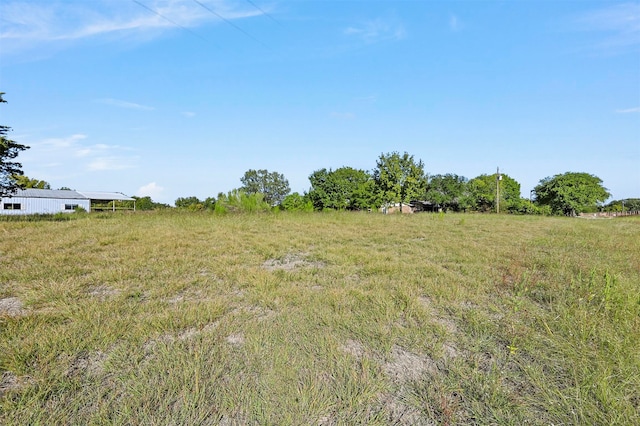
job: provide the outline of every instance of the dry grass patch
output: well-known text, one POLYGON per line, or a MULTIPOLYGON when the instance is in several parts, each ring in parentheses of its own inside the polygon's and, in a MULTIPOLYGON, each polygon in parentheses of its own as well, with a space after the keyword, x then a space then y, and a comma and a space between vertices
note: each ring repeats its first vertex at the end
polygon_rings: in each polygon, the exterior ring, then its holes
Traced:
POLYGON ((0 285, 0 423, 10 425, 35 424, 453 424, 640 424, 640 305, 638 301, 640 277, 640 228, 635 220, 581 221, 568 219, 480 215, 289 214, 226 216, 168 211, 149 214, 93 216, 67 222, 4 222, 0 285))

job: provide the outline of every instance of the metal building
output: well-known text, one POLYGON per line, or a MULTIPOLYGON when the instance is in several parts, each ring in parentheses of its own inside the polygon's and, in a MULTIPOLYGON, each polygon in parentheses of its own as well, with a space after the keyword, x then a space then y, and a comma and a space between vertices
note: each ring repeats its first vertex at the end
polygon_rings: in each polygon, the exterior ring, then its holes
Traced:
POLYGON ((88 212, 91 211, 91 201, 113 202, 113 210, 115 210, 115 201, 135 201, 135 200, 120 193, 102 192, 82 192, 70 190, 54 190, 38 189, 28 188, 30 189, 19 190, 10 197, 2 197, 0 201, 0 214, 5 215, 51 214, 63 212, 68 213, 74 212, 76 208, 80 207, 88 212))

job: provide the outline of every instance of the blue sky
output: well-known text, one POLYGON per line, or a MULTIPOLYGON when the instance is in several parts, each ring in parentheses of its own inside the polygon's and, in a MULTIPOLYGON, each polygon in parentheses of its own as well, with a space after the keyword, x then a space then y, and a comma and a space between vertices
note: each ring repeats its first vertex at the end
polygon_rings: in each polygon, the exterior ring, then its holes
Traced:
POLYGON ((117 191, 169 203, 182 196, 205 198, 241 186, 240 178, 248 168, 282 172, 295 192, 309 190, 308 176, 316 169, 346 166, 372 170, 380 153, 407 151, 423 161, 428 174, 455 173, 470 178, 499 169, 521 183, 523 197, 543 178, 568 171, 599 175, 615 199, 640 196, 640 2, 592 1, 372 1, 184 0, 3 0, 0 4, 0 89, 8 103, 0 106, 0 122, 13 128, 10 138, 32 147, 19 156, 27 176, 80 190, 117 191))

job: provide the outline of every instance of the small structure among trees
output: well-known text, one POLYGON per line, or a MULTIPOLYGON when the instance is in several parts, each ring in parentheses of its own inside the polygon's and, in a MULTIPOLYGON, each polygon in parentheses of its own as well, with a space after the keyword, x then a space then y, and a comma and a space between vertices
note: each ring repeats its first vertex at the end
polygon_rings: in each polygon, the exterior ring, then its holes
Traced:
POLYGON ((116 192, 82 192, 71 190, 55 190, 32 188, 16 190, 11 196, 3 196, 0 201, 0 214, 7 215, 49 214, 62 213, 71 213, 80 209, 89 212, 93 210, 108 210, 112 211, 131 208, 116 207, 116 201, 134 201, 133 211, 135 208, 135 199, 116 192))

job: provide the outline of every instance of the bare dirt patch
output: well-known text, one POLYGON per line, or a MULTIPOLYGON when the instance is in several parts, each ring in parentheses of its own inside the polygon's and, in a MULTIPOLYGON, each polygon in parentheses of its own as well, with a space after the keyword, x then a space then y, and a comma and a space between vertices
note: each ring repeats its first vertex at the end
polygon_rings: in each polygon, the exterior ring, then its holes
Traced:
POLYGON ((236 333, 228 336, 227 336, 226 340, 230 345, 235 346, 240 346, 244 344, 245 340, 244 336, 242 334, 236 333))
POLYGON ((206 300, 202 291, 200 290, 196 290, 186 289, 176 294, 172 297, 166 300, 170 303, 173 304, 190 301, 199 301, 206 300))
POLYGON ((150 357, 155 348, 158 343, 170 344, 177 341, 184 341, 192 339, 202 334, 210 332, 218 326, 219 322, 215 321, 207 324, 201 328, 191 327, 175 333, 169 333, 163 334, 156 338, 148 340, 143 346, 143 348, 148 358, 150 357))
POLYGON ((104 285, 99 285, 89 289, 88 293, 90 296, 98 298, 102 300, 106 299, 110 297, 118 295, 121 291, 109 287, 104 285))
POLYGON ((425 374, 432 374, 436 373, 437 369, 436 363, 429 356, 415 354, 404 349, 399 346, 394 345, 391 352, 391 359, 384 364, 383 369, 394 382, 401 383, 419 380, 425 374))
POLYGON ((265 320, 271 318, 276 315, 276 311, 271 309, 253 305, 249 306, 241 307, 237 308, 232 311, 233 314, 239 314, 244 313, 248 314, 254 318, 259 321, 265 320))
POLYGON ((412 407, 403 401, 398 397, 393 395, 386 394, 381 397, 381 402, 385 410, 388 414, 389 418, 388 417, 389 424, 402 426, 425 425, 432 425, 436 424, 422 417, 421 413, 416 408, 412 407))
POLYGON ((24 315, 26 313, 23 307, 23 303, 19 298, 15 297, 6 298, 0 299, 0 316, 4 315, 13 317, 18 316, 24 315))
POLYGON ((4 395, 5 393, 17 390, 21 387, 18 376, 11 372, 7 371, 2 374, 0 378, 0 397, 4 395))
POLYGON ((427 308, 431 308, 432 306, 432 301, 429 297, 425 296, 419 296, 418 299, 417 298, 419 304, 427 308))
POLYGON ((73 358, 67 371, 66 374, 69 377, 84 375, 92 376, 97 376, 103 372, 104 362, 106 358, 106 354, 100 350, 95 352, 82 352, 73 358))
POLYGON ((421 296, 417 298, 418 303, 424 307, 432 316, 434 319, 435 323, 441 326, 449 333, 455 333, 458 331, 457 326, 455 322, 452 318, 445 316, 439 314, 433 306, 433 302, 429 297, 425 296, 421 296))
POLYGON ((344 344, 339 346, 340 350, 358 359, 362 358, 365 354, 366 350, 365 346, 359 342, 354 340, 348 339, 344 344))
POLYGON ((452 334, 457 332, 457 325, 452 319, 439 316, 434 317, 436 323, 444 328, 448 333, 452 333, 452 334))
POLYGON ((307 253, 289 253, 281 259, 269 259, 262 264, 263 268, 269 271, 282 270, 289 271, 301 268, 324 268, 324 263, 316 261, 311 261, 307 259, 308 255, 307 253))
POLYGON ((444 354, 445 358, 449 359, 453 359, 457 357, 459 353, 458 349, 453 344, 449 343, 445 343, 443 346, 444 354))

